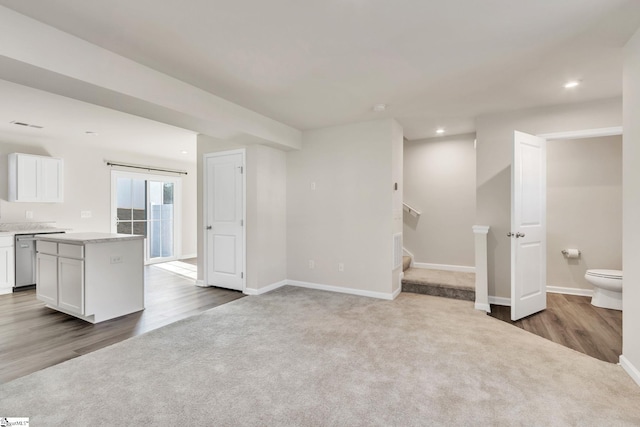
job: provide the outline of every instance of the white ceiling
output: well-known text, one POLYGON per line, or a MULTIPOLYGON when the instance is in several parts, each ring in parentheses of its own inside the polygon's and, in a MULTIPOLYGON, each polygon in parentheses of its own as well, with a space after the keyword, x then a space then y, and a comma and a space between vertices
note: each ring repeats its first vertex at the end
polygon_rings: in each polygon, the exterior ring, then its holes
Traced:
POLYGON ((196 162, 196 136, 194 132, 124 113, 5 81, 0 80, 0 137, 3 142, 22 144, 30 144, 62 141, 73 144, 80 144, 84 147, 107 147, 112 150, 137 153, 191 162, 196 162), (44 127, 42 129, 19 126, 9 122, 19 121, 44 127), (88 135, 86 131, 97 132, 97 135, 88 135))
POLYGON ((436 127, 444 126, 449 134, 474 131, 474 119, 478 114, 528 107, 584 101, 621 95, 622 47, 640 25, 640 1, 636 0, 397 0, 329 0, 317 1, 269 0, 113 0, 106 2, 91 0, 0 0, 0 4, 291 126, 303 130, 383 117, 396 117, 403 126, 407 139, 433 137, 436 127), (561 85, 569 79, 582 79, 582 86, 566 91, 561 85), (389 104, 386 113, 375 113, 370 110, 375 103, 389 104))

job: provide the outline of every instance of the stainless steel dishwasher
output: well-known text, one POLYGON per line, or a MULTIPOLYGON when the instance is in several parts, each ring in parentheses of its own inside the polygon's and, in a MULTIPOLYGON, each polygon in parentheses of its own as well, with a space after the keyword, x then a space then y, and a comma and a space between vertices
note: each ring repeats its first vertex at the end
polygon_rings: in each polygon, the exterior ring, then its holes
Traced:
POLYGON ((36 283, 36 241, 38 235, 47 234, 65 233, 63 232, 55 232, 51 233, 25 234, 15 234, 15 286, 14 291, 26 289, 26 287, 33 287, 36 283))

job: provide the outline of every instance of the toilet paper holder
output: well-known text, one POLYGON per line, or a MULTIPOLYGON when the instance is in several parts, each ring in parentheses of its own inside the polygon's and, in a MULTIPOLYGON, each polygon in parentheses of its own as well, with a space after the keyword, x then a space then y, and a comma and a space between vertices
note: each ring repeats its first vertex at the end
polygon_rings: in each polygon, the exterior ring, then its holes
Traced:
MULTIPOLYGON (((569 255, 569 251, 567 249, 563 249, 561 252, 562 254, 566 256, 569 255)), ((579 256, 581 255, 581 251, 579 249, 577 252, 578 257, 579 256)))

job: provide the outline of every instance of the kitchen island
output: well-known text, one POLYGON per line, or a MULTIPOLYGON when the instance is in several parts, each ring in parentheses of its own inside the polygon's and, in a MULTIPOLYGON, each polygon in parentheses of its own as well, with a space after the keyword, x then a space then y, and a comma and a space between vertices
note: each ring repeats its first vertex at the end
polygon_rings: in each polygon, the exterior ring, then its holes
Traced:
POLYGON ((144 309, 144 265, 143 236, 104 233, 68 233, 37 236, 36 275, 36 296, 49 307, 92 323, 97 323, 144 309))

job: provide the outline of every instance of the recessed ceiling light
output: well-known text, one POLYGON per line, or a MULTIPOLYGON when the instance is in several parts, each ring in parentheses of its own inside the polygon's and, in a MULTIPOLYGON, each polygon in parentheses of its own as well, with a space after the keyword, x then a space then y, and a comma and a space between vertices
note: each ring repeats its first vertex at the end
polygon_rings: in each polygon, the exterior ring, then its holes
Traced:
POLYGON ((182 149, 181 154, 186 155, 184 154, 188 154, 188 151, 184 150, 183 151, 182 149))
POLYGON ((575 81, 570 81, 564 84, 564 88, 572 88, 576 87, 580 85, 580 81, 574 80, 575 81))
POLYGON ((374 112, 382 112, 386 110, 387 106, 388 105, 384 104, 380 103, 382 104, 375 104, 372 109, 373 109, 374 112))
POLYGON ((85 131, 85 134, 92 136, 98 136, 99 134, 97 132, 91 131, 85 131))
POLYGON ((442 128, 438 128, 436 131, 437 134, 441 134, 440 135, 445 133, 445 130, 442 128))

